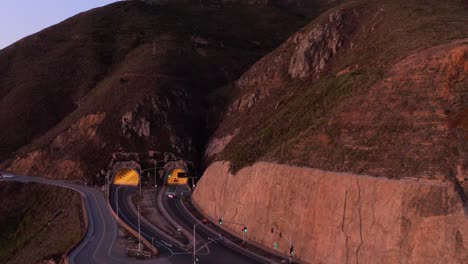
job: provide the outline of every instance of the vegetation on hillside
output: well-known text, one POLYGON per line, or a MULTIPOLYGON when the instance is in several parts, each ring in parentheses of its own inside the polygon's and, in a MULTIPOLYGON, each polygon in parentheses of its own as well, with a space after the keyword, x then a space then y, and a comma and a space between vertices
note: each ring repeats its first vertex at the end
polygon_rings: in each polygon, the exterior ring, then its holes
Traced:
POLYGON ((15 264, 32 263, 39 263, 43 260, 54 260, 58 262, 69 248, 79 242, 84 231, 81 208, 81 199, 79 194, 73 191, 57 187, 35 184, 28 184, 0 182, 0 201, 2 201, 0 208, 0 263, 15 264))
MULTIPOLYGON (((246 113, 226 117, 220 126, 220 131, 232 131, 239 126, 242 130, 226 148, 219 159, 231 160, 234 171, 260 160, 269 160, 328 169, 371 173, 362 163, 371 162, 377 153, 370 153, 371 149, 382 151, 397 147, 399 143, 387 145, 386 136, 401 132, 398 127, 380 127, 378 131, 366 139, 370 150, 356 149, 339 142, 340 138, 352 137, 352 131, 333 122, 339 113, 356 103, 353 98, 366 95, 370 87, 386 77, 394 64, 415 52, 468 37, 468 9, 464 1, 436 1, 406 0, 404 1, 357 1, 337 7, 307 26, 305 30, 313 27, 327 18, 327 14, 336 10, 346 10, 359 13, 357 28, 331 62, 326 73, 318 80, 291 80, 277 85, 267 97, 246 113), (337 75, 342 69, 350 69, 348 73, 337 75), (343 162, 356 165, 343 166, 343 162)), ((417 156, 414 161, 401 161, 406 164, 397 168, 392 172, 383 172, 388 176, 395 174, 401 176, 403 167, 407 174, 421 169, 417 156), (403 166, 414 166, 407 169, 403 166)), ((417 75, 413 82, 407 85, 418 87, 417 75)), ((368 128, 362 126, 361 133, 365 133, 368 128)), ((242 94, 252 91, 245 89, 242 94)), ((381 167, 387 166, 382 163, 381 167)))

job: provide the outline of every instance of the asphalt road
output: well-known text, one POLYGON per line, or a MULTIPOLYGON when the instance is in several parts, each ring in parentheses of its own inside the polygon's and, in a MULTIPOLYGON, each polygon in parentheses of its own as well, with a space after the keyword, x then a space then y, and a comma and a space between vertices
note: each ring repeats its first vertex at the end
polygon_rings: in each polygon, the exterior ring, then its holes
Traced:
POLYGON ((12 178, 1 179, 4 181, 13 181, 27 183, 37 183, 57 186, 74 190, 80 193, 84 199, 85 206, 89 221, 87 230, 85 236, 81 242, 69 255, 69 263, 74 264, 106 264, 115 263, 119 264, 124 263, 168 263, 167 259, 137 260, 126 258, 119 248, 116 247, 117 228, 117 224, 112 216, 108 205, 102 193, 97 189, 62 181, 24 176, 16 176, 12 178))
MULTIPOLYGON (((199 224, 196 229, 197 241, 197 256, 200 264, 217 264, 221 263, 230 264, 244 264, 271 263, 267 261, 260 261, 253 257, 244 255, 244 253, 234 250, 225 244, 218 240, 219 236, 202 227, 203 224, 199 224), (210 250, 206 250, 205 244, 210 250)), ((159 239, 163 236, 151 227, 141 222, 140 224, 141 236, 150 242, 154 241, 154 246, 160 251, 160 257, 167 259, 169 263, 192 263, 192 256, 193 248, 189 247, 185 249, 169 243, 166 239, 159 239), (152 240, 153 236, 157 240, 152 240)), ((119 216, 126 224, 138 231, 138 217, 128 204, 128 197, 134 193, 137 189, 136 187, 124 186, 111 186, 110 193, 110 199, 112 208, 116 211, 118 206, 119 216)), ((177 205, 178 199, 168 199, 167 196, 163 196, 163 204, 174 220, 178 222, 181 227, 192 233, 193 225, 196 221, 177 205)), ((182 189, 180 189, 177 193, 179 197, 182 189)))
MULTIPOLYGON (((144 263, 171 263, 175 264, 192 263, 192 247, 183 248, 170 243, 164 239, 164 235, 160 234, 151 227, 141 222, 141 237, 151 242, 153 241, 160 254, 156 259, 138 260, 127 258, 121 248, 117 247, 116 243, 118 227, 103 194, 98 189, 63 181, 23 176, 16 176, 12 178, 1 179, 5 181, 30 182, 57 186, 74 190, 80 193, 83 197, 88 219, 88 228, 83 239, 69 255, 69 263, 76 264, 144 263)), ((196 229, 197 243, 197 256, 200 264, 227 264, 272 263, 267 260, 255 255, 241 250, 230 241, 219 241, 219 235, 207 228, 203 224, 199 224, 196 229)), ((130 195, 136 191, 135 187, 112 186, 110 192, 110 203, 115 212, 118 206, 119 217, 134 229, 138 231, 138 217, 131 209, 128 203, 130 195)), ((200 223, 200 219, 195 219, 182 205, 181 198, 169 199, 163 195, 163 205, 175 221, 188 231, 192 232, 194 223, 200 223)), ((182 189, 178 189, 178 196, 180 197, 182 189)))
MULTIPOLYGON (((189 252, 172 244, 164 238, 162 234, 150 227, 140 220, 140 232, 142 239, 145 239, 153 244, 159 251, 159 258, 164 258, 170 263, 190 263, 192 258, 189 252)), ((136 231, 138 231, 138 217, 128 204, 129 197, 135 192, 136 188, 129 186, 119 186, 111 185, 110 190, 110 198, 109 200, 112 208, 116 213, 118 207, 118 214, 119 218, 136 231)))
POLYGON ((220 263, 219 260, 222 259, 222 263, 230 264, 245 263, 272 263, 274 262, 252 253, 244 250, 234 242, 227 239, 226 238, 220 239, 220 235, 210 229, 202 223, 202 219, 197 219, 188 212, 183 204, 181 192, 184 192, 184 194, 189 195, 190 191, 186 186, 177 188, 177 197, 174 199, 164 199, 163 204, 172 215, 173 218, 179 220, 181 225, 189 230, 193 230, 193 224, 199 223, 196 227, 197 239, 202 239, 206 242, 210 242, 209 246, 210 248, 210 255, 199 255, 200 263, 220 263))

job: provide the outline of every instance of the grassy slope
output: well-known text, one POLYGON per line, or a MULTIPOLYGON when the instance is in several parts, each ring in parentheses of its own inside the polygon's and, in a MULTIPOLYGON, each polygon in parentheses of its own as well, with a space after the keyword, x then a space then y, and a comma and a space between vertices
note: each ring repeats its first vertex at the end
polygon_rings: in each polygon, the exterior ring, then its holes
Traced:
POLYGON ((57 187, 34 184, 6 183, 0 181, 0 198, 2 202, 0 208, 0 262, 9 264, 32 263, 37 263, 45 259, 53 259, 58 260, 69 248, 80 240, 83 227, 81 209, 81 197, 73 191, 57 187), (55 216, 59 211, 63 211, 61 215, 55 216))
MULTIPOLYGON (((346 49, 339 51, 332 63, 328 73, 317 81, 292 81, 281 85, 280 91, 276 91, 265 101, 251 110, 247 115, 243 114, 232 118, 228 117, 227 125, 222 125, 221 129, 233 131, 234 128, 244 124, 241 132, 226 149, 221 158, 231 160, 235 171, 260 159, 265 159, 335 170, 334 164, 340 163, 347 150, 334 148, 321 149, 320 140, 305 142, 308 137, 322 131, 333 137, 340 133, 339 128, 326 125, 352 98, 366 93, 373 84, 385 77, 391 66, 415 51, 450 42, 450 40, 468 37, 468 17, 467 6, 461 1, 434 1, 408 0, 404 1, 358 1, 339 8, 355 7, 361 14, 359 21, 360 27, 352 36, 350 40, 353 44, 353 50, 346 49), (336 77, 336 73, 344 68, 358 64, 360 70, 336 77), (306 157, 311 155, 311 151, 321 152, 314 162, 306 157), (299 145, 301 150, 291 148, 299 145), (383 8, 384 12, 378 13, 379 8, 383 8), (278 102, 282 102, 279 107, 275 107, 278 102), (328 160, 324 164, 318 160, 328 160)), ((365 160, 366 156, 356 156, 357 160, 365 160)), ((355 170, 355 168, 345 168, 345 170, 355 170)))

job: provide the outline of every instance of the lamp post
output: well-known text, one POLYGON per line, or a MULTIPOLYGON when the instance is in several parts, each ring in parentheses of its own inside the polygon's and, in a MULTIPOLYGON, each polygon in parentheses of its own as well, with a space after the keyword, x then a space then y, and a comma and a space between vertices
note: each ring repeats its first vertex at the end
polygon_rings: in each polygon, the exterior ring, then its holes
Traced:
POLYGON ((139 167, 135 168, 138 174, 139 183, 139 187, 140 199, 142 196, 142 183, 141 185, 142 179, 142 172, 145 171, 140 169, 142 168, 137 168, 139 167))
POLYGON ((119 218, 119 204, 118 193, 120 189, 120 186, 116 188, 116 190, 115 199, 114 197, 116 204, 116 208, 117 218, 119 218))
MULTIPOLYGON (((288 239, 290 251, 291 251, 293 245, 291 244, 293 244, 292 237, 292 227, 290 222, 284 218, 280 217, 282 218, 278 218, 282 221, 286 222, 289 226, 289 239, 285 238, 287 241, 288 239)), ((289 257, 289 263, 292 263, 292 252, 290 252, 289 257)))
POLYGON ((222 221, 223 222, 224 222, 237 225, 241 225, 243 226, 242 233, 242 244, 245 244, 245 233, 247 232, 246 223, 246 212, 245 207, 244 205, 237 202, 232 201, 228 201, 228 202, 242 206, 243 210, 243 219, 242 223, 238 223, 234 222, 226 221, 223 220, 223 217, 220 218, 220 225, 222 221))
POLYGON ((246 224, 245 219, 246 221, 245 216, 246 218, 245 210, 245 206, 242 204, 236 202, 232 202, 241 206, 242 206, 243 210, 243 221, 244 229, 242 230, 243 232, 242 231, 243 238, 243 242, 241 243, 245 244, 245 235, 247 230, 244 228, 246 228, 245 226, 246 224))
POLYGON ((140 253, 141 251, 141 231, 140 214, 140 203, 138 203, 138 249, 140 253))
POLYGON ((109 172, 108 171, 105 177, 105 190, 106 200, 108 199, 109 193, 109 181, 108 176, 109 172))
POLYGON ((193 246, 193 264, 196 264, 196 226, 205 222, 199 222, 194 224, 193 225, 193 239, 194 237, 193 246))

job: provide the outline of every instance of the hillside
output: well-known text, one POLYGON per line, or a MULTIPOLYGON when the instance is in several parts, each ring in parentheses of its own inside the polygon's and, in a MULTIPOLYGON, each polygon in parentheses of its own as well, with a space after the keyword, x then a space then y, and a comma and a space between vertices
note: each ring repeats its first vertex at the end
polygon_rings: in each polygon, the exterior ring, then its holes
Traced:
POLYGON ((406 0, 316 0, 186 0, 170 1, 148 0, 144 1, 125 1, 85 12, 0 50, 0 167, 21 174, 80 180, 94 184, 103 184, 106 173, 120 159, 145 168, 179 157, 194 162, 196 171, 205 171, 193 194, 193 202, 208 218, 227 220, 223 227, 239 235, 241 229, 230 221, 248 226, 247 240, 287 254, 289 246, 285 239, 286 228, 294 238, 295 258, 314 263, 467 263, 468 228, 468 6, 465 0, 406 0))
POLYGON ((0 159, 3 165, 18 173, 51 177, 82 179, 104 181, 98 174, 106 169, 115 155, 139 155, 140 162, 148 162, 148 155, 153 159, 164 159, 166 152, 191 160, 200 166, 203 149, 212 126, 206 123, 206 113, 210 106, 205 101, 205 96, 215 89, 237 79, 253 63, 275 47, 289 35, 306 22, 306 17, 271 5, 252 6, 233 3, 221 6, 179 5, 152 5, 139 1, 123 1, 83 13, 26 38, 0 51, 0 159))
POLYGON ((451 174, 457 174, 460 179, 467 177, 468 99, 467 59, 468 49, 468 9, 464 1, 357 1, 342 5, 325 13, 293 35, 277 49, 260 60, 231 85, 229 92, 220 95, 217 100, 228 104, 226 113, 220 118, 221 122, 207 148, 206 156, 210 159, 231 160, 234 171, 260 160, 277 162, 343 172, 352 172, 392 178, 411 177, 444 179, 451 174))
POLYGON ((0 200, 3 204, 0 208, 0 263, 11 264, 40 264, 50 260, 58 263, 67 250, 79 241, 84 231, 81 212, 81 199, 79 194, 62 188, 33 184, 25 184, 0 182, 0 200))
POLYGON ((238 226, 228 223, 242 223, 248 227, 247 241, 261 244, 288 257, 291 238, 294 245, 294 258, 309 263, 468 263, 468 229, 468 7, 465 1, 394 0, 390 1, 349 1, 324 13, 290 37, 276 49, 257 62, 237 80, 217 92, 212 99, 223 113, 216 117, 221 121, 206 147, 205 155, 208 165, 192 196, 195 205, 211 220, 224 219, 223 227, 240 237, 241 231, 238 226))

